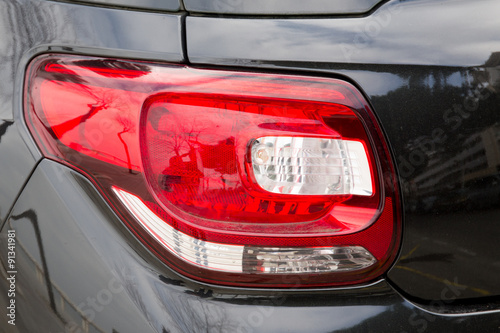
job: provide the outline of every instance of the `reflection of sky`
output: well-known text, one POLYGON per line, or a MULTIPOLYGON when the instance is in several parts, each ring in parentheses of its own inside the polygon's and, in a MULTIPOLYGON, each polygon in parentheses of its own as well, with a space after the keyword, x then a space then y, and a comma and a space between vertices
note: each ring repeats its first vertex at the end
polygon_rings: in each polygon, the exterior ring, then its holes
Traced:
POLYGON ((382 0, 310 0, 306 1, 302 0, 271 0, 198 0, 184 0, 184 5, 188 11, 197 11, 220 12, 232 14, 282 14, 284 10, 288 14, 301 15, 299 14, 352 13, 366 13, 382 0))
POLYGON ((408 79, 404 79, 397 75, 389 73, 382 73, 363 71, 355 71, 357 72, 349 74, 357 81, 363 83, 363 87, 366 93, 370 96, 382 96, 403 86, 408 85, 408 79))
POLYGON ((461 73, 459 72, 454 72, 454 73, 447 77, 446 79, 446 83, 449 85, 457 87, 461 87, 463 83, 463 79, 461 73))
POLYGON ((271 60, 282 61, 291 60, 326 62, 423 64, 428 65, 482 65, 492 53, 500 50, 498 15, 500 11, 500 2, 496 0, 467 1, 431 1, 426 0, 401 3, 391 2, 383 6, 371 16, 364 18, 292 19, 287 20, 263 19, 216 19, 187 17, 188 55, 194 61, 198 58, 271 60), (364 32, 371 31, 371 38, 364 32))

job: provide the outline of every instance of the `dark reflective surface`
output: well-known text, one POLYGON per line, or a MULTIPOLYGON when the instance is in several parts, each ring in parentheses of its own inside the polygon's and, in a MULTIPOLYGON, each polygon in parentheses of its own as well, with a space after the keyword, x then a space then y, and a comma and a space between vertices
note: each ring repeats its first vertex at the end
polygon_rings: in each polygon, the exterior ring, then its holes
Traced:
MULTIPOLYGON (((15 326, 0 324, 4 332, 72 332, 85 331, 86 326, 90 332, 287 332, 327 332, 340 331, 353 332, 377 330, 395 332, 468 330, 473 329, 492 330, 500 325, 500 318, 493 313, 463 318, 437 316, 421 311, 395 293, 387 283, 381 282, 359 289, 308 291, 246 290, 203 286, 181 278, 167 269, 146 250, 136 245, 136 241, 124 228, 89 182, 63 166, 49 161, 42 161, 27 185, 2 233, 0 246, 6 246, 6 230, 16 230, 16 301, 17 321, 15 326)), ((1 275, 6 275, 6 253, 2 251, 1 275)), ((0 306, 6 305, 7 295, 3 292, 0 297, 0 306)), ((2 291, 7 289, 6 279, 1 278, 2 291)))
POLYGON ((13 122, 0 120, 0 168, 1 172, 0 181, 0 227, 3 223, 15 199, 36 163, 37 159, 41 157, 40 155, 33 156, 21 136, 17 124, 13 122))
POLYGON ((400 64, 458 66, 471 66, 484 64, 492 53, 499 50, 498 43, 498 13, 500 9, 500 2, 493 0, 475 2, 447 0, 443 1, 413 0, 415 1, 391 1, 377 9, 372 15, 360 18, 268 19, 241 19, 194 17, 188 17, 186 21, 187 45, 190 60, 196 62, 241 65, 249 62, 270 61, 296 61, 317 63, 374 64, 400 64))
MULTIPOLYGON (((67 172, 53 162, 42 163, 39 167, 42 171, 35 172, 13 211, 3 230, 15 230, 15 258, 16 296, 9 299, 15 299, 16 309, 16 323, 15 327, 7 326, 2 320, 0 327, 5 328, 9 327, 14 332, 71 332, 86 331, 86 326, 89 332, 155 332, 144 315, 136 309, 130 297, 125 291, 133 282, 127 271, 133 267, 120 266, 120 257, 103 259, 103 255, 117 254, 116 233, 111 231, 109 225, 95 223, 113 219, 112 214, 103 215, 102 208, 93 204, 92 199, 83 196, 82 186, 73 178, 68 178, 67 172), (71 222, 74 218, 81 219, 82 225, 78 226, 71 222), (89 205, 94 206, 92 212, 88 210, 89 205)), ((13 271, 11 267, 7 268, 5 257, 2 257, 2 271, 13 271)), ((7 295, 1 297, 4 304, 7 295)), ((1 243, 7 247, 4 238, 1 243)), ((6 251, 2 251, 2 256, 6 256, 6 251)))
POLYGON ((405 79, 407 84, 384 95, 372 96, 372 101, 382 117, 395 152, 406 206, 405 234, 401 260, 389 274, 390 278, 407 293, 425 300, 441 300, 450 284, 458 288, 454 294, 445 296, 450 301, 500 295, 500 286, 496 277, 500 274, 499 252, 496 242, 500 229, 500 185, 497 180, 500 169, 500 85, 498 80, 499 64, 489 62, 499 54, 494 52, 483 67, 456 69, 419 69, 411 72, 405 79))
POLYGON ((356 19, 279 20, 225 19, 189 17, 187 21, 188 56, 191 61, 203 64, 215 63, 262 68, 296 70, 346 76, 366 92, 385 130, 399 170, 405 208, 404 236, 400 259, 389 273, 389 277, 404 294, 423 304, 446 300, 443 304, 482 303, 500 294, 500 264, 497 240, 500 230, 500 184, 498 180, 500 168, 500 41, 494 35, 500 25, 494 13, 499 4, 493 0, 476 3, 446 1, 446 7, 443 2, 419 1, 403 2, 393 1, 379 8, 371 17, 356 19), (376 25, 368 22, 378 22, 380 29, 370 37, 367 29, 376 25), (465 25, 469 20, 478 24, 465 25), (383 12, 387 20, 382 24, 383 12), (360 39, 360 30, 366 39, 360 39))
POLYGON ((83 3, 96 4, 111 5, 127 7, 140 8, 155 10, 176 11, 180 9, 180 0, 82 0, 74 1, 68 0, 68 2, 83 3))
POLYGON ((185 8, 191 12, 196 12, 228 14, 240 14, 289 15, 312 14, 357 14, 367 12, 383 0, 309 0, 307 1, 299 0, 206 0, 184 0, 185 8))
POLYGON ((46 1, 32 1, 28 0, 14 1, 8 0, 0 2, 0 34, 3 36, 0 43, 0 100, 0 119, 12 119, 14 88, 22 91, 22 71, 30 57, 36 52, 46 52, 50 51, 86 53, 109 56, 135 58, 146 58, 178 62, 183 60, 180 29, 181 16, 103 8, 46 1), (17 86, 13 83, 17 75, 17 86))

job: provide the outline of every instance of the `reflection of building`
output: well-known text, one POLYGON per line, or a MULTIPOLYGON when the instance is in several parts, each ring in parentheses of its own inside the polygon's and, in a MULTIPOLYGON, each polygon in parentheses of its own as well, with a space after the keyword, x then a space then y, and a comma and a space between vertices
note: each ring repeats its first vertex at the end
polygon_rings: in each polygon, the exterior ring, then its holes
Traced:
POLYGON ((485 146, 485 153, 487 162, 486 171, 487 174, 494 174, 500 172, 500 124, 496 124, 496 126, 493 126, 482 132, 481 133, 481 137, 483 142, 485 146))
POLYGON ((415 177, 414 181, 418 190, 418 195, 421 196, 435 191, 436 187, 449 190, 456 189, 463 186, 467 182, 479 178, 500 173, 500 124, 497 123, 489 128, 471 135, 464 141, 462 152, 453 159, 444 159, 435 154, 429 161, 428 166, 424 172, 415 177))
POLYGON ((489 89, 498 92, 498 87, 500 87, 500 52, 494 52, 486 62, 484 66, 486 70, 487 76, 488 74, 487 81, 489 85, 489 89))

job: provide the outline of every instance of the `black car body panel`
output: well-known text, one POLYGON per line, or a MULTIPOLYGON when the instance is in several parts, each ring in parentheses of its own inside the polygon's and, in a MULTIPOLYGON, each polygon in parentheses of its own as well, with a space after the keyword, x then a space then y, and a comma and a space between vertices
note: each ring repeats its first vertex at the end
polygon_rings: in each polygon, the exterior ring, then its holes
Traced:
POLYGON ((18 271, 16 285, 18 293, 16 297, 18 316, 13 332, 59 332, 76 331, 90 325, 91 331, 104 332, 118 331, 155 332, 146 317, 136 309, 129 294, 124 292, 133 283, 127 271, 134 271, 130 260, 127 266, 122 264, 120 258, 130 256, 123 243, 117 248, 110 224, 99 225, 99 222, 117 220, 94 196, 83 195, 88 186, 81 176, 71 177, 67 168, 47 160, 41 162, 28 183, 10 217, 4 230, 16 229, 16 265, 18 271), (77 225, 69 222, 79 220, 83 224, 77 225), (40 206, 34 207, 32 202, 37 202, 40 206))
POLYGON ((21 189, 29 177, 41 155, 31 151, 28 147, 20 134, 23 130, 18 130, 18 124, 10 120, 0 120, 0 156, 8 156, 8 158, 0 158, 0 169, 9 174, 9 177, 0 177, 0 209, 0 218, 3 223, 7 217, 10 210, 21 189))
POLYGON ((210 13, 236 15, 240 14, 251 15, 273 15, 336 14, 362 14, 368 12, 376 6, 382 0, 311 0, 309 1, 293 0, 195 0, 184 0, 186 10, 192 13, 210 13))
POLYGON ((66 2, 83 3, 87 3, 91 4, 109 6, 116 6, 130 8, 135 8, 149 10, 165 11, 174 12, 180 10, 181 6, 181 2, 178 0, 84 0, 70 1, 64 1, 66 2))
POLYGON ((468 331, 495 331, 500 329, 500 258, 496 242, 500 233, 500 181, 500 38, 499 3, 494 0, 472 1, 390 1, 375 8, 372 13, 358 16, 284 17, 302 13, 275 9, 277 17, 250 17, 237 15, 259 13, 243 10, 216 9, 217 1, 205 3, 210 9, 196 7, 196 1, 185 1, 187 12, 175 1, 165 2, 165 7, 157 7, 157 2, 94 1, 100 5, 32 0, 0 1, 1 58, 0 77, 0 207, 2 276, 0 306, 7 308, 9 287, 6 250, 8 230, 17 230, 17 314, 16 327, 0 320, 1 332, 288 332, 376 331, 397 332, 468 331), (197 283, 170 270, 130 233, 92 184, 80 174, 60 164, 42 158, 27 129, 22 116, 25 69, 31 58, 41 53, 66 53, 189 64, 195 67, 210 67, 334 77, 350 81, 365 94, 382 126, 399 173, 399 183, 404 205, 403 236, 399 258, 384 278, 362 286, 303 290, 282 290, 231 288, 197 283), (110 8, 121 4, 128 9, 110 8))
POLYGON ((442 1, 392 1, 382 5, 371 15, 361 17, 267 18, 188 17, 186 22, 187 44, 189 60, 194 63, 206 62, 211 64, 240 65, 247 63, 254 65, 270 62, 277 64, 284 62, 298 63, 295 67, 308 67, 328 64, 363 65, 416 65, 458 67, 483 66, 498 49, 499 44, 496 32, 498 27, 497 10, 497 2, 493 0, 471 1, 446 0, 442 1))

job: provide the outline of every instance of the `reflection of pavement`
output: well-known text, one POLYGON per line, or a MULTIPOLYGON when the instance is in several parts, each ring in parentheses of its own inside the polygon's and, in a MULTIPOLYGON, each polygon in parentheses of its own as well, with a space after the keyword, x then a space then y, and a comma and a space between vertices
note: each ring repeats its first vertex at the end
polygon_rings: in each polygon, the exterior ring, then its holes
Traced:
POLYGON ((388 275, 398 285, 402 286, 407 293, 423 299, 440 299, 444 289, 450 283, 460 288, 460 294, 455 298, 474 298, 484 296, 500 295, 500 287, 498 280, 500 273, 500 252, 498 246, 498 224, 500 220, 500 208, 483 211, 467 212, 455 212, 444 215, 413 215, 408 217, 405 224, 406 230, 404 240, 405 244, 401 254, 401 259, 388 275))
MULTIPOLYGON (((50 331, 55 333, 64 332, 64 324, 60 317, 59 319, 52 310, 49 303, 43 275, 38 265, 28 256, 18 242, 16 245, 16 269, 18 273, 16 276, 16 293, 15 297, 16 311, 16 325, 5 325, 1 327, 6 329, 5 333, 29 332, 25 327, 36 327, 38 323, 55 323, 59 322, 60 326, 54 325, 50 331)), ((2 251, 0 274, 0 290, 8 290, 6 277, 5 260, 6 251, 2 251)), ((5 309, 9 300, 6 293, 2 292, 0 298, 0 306, 5 309)), ((1 245, 6 246, 6 236, 3 232, 2 237, 1 245)))
MULTIPOLYGON (((104 330, 98 327, 93 323, 86 320, 84 314, 57 285, 50 281, 51 286, 50 291, 55 303, 56 312, 52 311, 48 295, 47 284, 42 266, 27 251, 21 242, 16 242, 16 269, 19 273, 16 276, 16 294, 15 298, 16 304, 16 326, 7 325, 13 330, 4 333, 17 332, 28 332, 22 327, 37 327, 36 323, 42 322, 47 323, 59 323, 61 326, 54 325, 53 329, 48 332, 66 332, 70 328, 78 330, 80 324, 89 331, 89 327, 92 332, 100 332, 104 333, 104 330), (26 317, 26 313, 31 314, 26 317)), ((5 258, 1 256, 0 275, 2 281, 6 281, 5 258)), ((4 300, 5 294, 4 297, 0 297, 0 306, 4 306, 4 300)), ((4 239, 4 234, 2 234, 2 245, 7 244, 4 239)), ((2 290, 8 290, 7 286, 0 288, 2 290)), ((5 299, 5 307, 6 303, 10 299, 5 299)))

